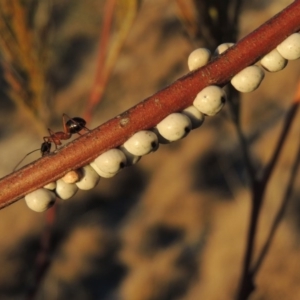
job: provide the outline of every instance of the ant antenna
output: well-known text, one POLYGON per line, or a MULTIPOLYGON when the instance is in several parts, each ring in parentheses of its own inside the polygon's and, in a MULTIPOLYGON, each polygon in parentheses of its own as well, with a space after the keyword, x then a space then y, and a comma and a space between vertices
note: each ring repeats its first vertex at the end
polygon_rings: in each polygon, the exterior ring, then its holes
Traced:
POLYGON ((26 154, 22 159, 15 167, 13 170, 14 172, 18 167, 24 160, 27 156, 39 150, 41 151, 42 156, 43 156, 50 153, 51 147, 51 143, 46 141, 42 143, 40 149, 36 149, 26 154))
POLYGON ((20 164, 24 161, 27 156, 41 149, 36 149, 26 154, 16 166, 14 167, 13 172, 16 171, 16 170, 20 164))

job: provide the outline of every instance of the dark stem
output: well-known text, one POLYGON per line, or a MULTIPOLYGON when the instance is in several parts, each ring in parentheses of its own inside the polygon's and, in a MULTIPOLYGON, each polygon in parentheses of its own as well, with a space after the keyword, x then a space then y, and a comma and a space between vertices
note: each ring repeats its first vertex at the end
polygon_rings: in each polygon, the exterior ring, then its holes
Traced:
POLYGON ((26 297, 26 300, 32 300, 36 299, 38 293, 47 272, 51 264, 51 249, 53 242, 53 230, 54 222, 56 217, 57 209, 57 205, 55 205, 47 211, 46 218, 46 225, 44 230, 41 235, 40 240, 39 250, 36 257, 35 268, 35 280, 33 284, 26 297))
POLYGON ((300 145, 299 143, 298 150, 296 156, 295 161, 292 167, 290 178, 286 191, 284 195, 282 203, 275 217, 267 239, 261 250, 258 258, 252 270, 252 275, 255 276, 259 270, 263 262, 263 261, 267 254, 272 242, 275 235, 277 229, 284 215, 287 206, 292 194, 294 184, 297 177, 297 173, 300 163, 300 145))
MULTIPOLYGON (((252 199, 251 203, 252 207, 250 222, 247 239, 247 245, 244 259, 243 268, 238 294, 236 300, 246 300, 255 288, 254 279, 258 266, 262 263, 262 259, 264 256, 264 252, 268 250, 264 248, 268 247, 268 240, 263 248, 257 263, 251 271, 251 264, 253 261, 254 248, 258 222, 265 191, 279 157, 287 138, 288 134, 296 115, 297 109, 299 106, 299 102, 295 102, 291 107, 285 119, 285 122, 277 144, 271 159, 267 166, 264 174, 261 179, 255 180, 252 187, 252 199)), ((273 230, 277 228, 276 224, 279 220, 275 219, 275 224, 273 230)), ((270 237, 272 238, 274 234, 271 229, 270 237)), ((282 216, 279 212, 279 218, 282 216)))
POLYGON ((250 294, 252 293, 255 288, 255 286, 252 273, 250 272, 251 264, 253 258, 255 242, 255 238, 257 230, 258 222, 265 188, 259 181, 255 181, 253 187, 252 199, 251 204, 252 204, 251 211, 250 222, 248 230, 247 239, 247 243, 246 250, 244 258, 242 273, 238 294, 236 300, 243 300, 247 299, 250 294))

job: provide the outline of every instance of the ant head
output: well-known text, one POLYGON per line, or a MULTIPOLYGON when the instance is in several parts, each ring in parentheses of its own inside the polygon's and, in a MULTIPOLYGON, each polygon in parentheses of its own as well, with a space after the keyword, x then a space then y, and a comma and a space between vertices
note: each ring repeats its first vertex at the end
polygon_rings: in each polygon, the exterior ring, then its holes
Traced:
POLYGON ((74 117, 66 122, 66 126, 68 129, 69 133, 73 134, 76 133, 80 132, 84 127, 85 129, 86 122, 85 120, 79 117, 74 117))
POLYGON ((51 143, 47 141, 46 141, 42 143, 41 146, 40 150, 42 155, 43 156, 50 153, 51 147, 51 143))

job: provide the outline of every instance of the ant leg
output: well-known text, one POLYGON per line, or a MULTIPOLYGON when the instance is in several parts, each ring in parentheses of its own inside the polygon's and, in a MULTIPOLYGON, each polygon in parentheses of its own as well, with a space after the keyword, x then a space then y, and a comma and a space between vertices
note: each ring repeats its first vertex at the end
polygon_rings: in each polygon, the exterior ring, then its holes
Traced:
POLYGON ((90 129, 85 126, 83 126, 83 130, 84 129, 89 132, 92 131, 90 129))
POLYGON ((66 119, 70 120, 71 119, 67 114, 63 113, 63 120, 65 123, 66 119))
MULTIPOLYGON (((88 132, 92 131, 88 128, 84 126, 83 125, 81 130, 83 130, 83 129, 87 131, 88 132)), ((81 136, 82 135, 84 135, 79 132, 76 133, 81 136)))
POLYGON ((45 143, 52 143, 56 146, 55 147, 57 151, 57 146, 62 144, 60 140, 62 139, 58 136, 58 133, 54 132, 49 128, 48 127, 49 136, 43 138, 45 143))
POLYGON ((71 120, 72 120, 69 116, 64 113, 62 119, 63 117, 63 129, 65 133, 69 133, 69 128, 67 127, 67 123, 66 119, 71 120))

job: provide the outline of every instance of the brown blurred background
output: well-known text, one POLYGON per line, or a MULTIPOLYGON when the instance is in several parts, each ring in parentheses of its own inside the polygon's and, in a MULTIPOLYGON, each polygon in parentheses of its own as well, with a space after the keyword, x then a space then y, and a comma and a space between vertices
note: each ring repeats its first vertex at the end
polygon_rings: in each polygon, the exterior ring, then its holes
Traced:
MULTIPOLYGON (((250 204, 249 185, 237 135, 227 106, 218 116, 206 119, 202 127, 191 132, 186 139, 167 145, 161 145, 158 151, 142 158, 138 164, 124 170, 112 179, 101 179, 97 188, 89 192, 79 191, 75 197, 67 201, 58 200, 51 232, 51 242, 49 248, 49 262, 42 281, 37 284, 35 277, 38 268, 37 255, 41 252, 40 243, 50 222, 45 213, 31 212, 22 200, 0 211, 0 299, 27 299, 31 288, 36 291, 36 299, 82 299, 167 300, 171 299, 192 300, 197 299, 222 300, 233 299, 238 286, 245 246, 250 204)), ((141 2, 126 40, 116 61, 101 103, 94 110, 88 127, 93 128, 127 109, 187 73, 187 56, 196 47, 208 47, 212 52, 220 42, 234 42, 235 34, 239 40, 293 1, 284 0, 248 1, 241 5, 238 21, 233 18, 234 1, 204 1, 146 0, 141 2), (215 8, 221 4, 229 13, 224 20, 215 8), (187 5, 186 12, 181 5, 187 5)), ((33 19, 30 29, 36 24, 47 31, 47 48, 43 53, 49 62, 44 67, 43 87, 34 96, 22 97, 9 84, 5 67, 1 68, 0 113, 0 177, 7 175, 27 152, 39 147, 48 126, 60 131, 62 112, 72 116, 83 116, 96 71, 98 41, 104 15, 104 1, 89 0, 33 1, 24 1, 28 20, 33 19), (44 26, 50 20, 51 30, 44 26)), ((279 73, 267 74, 259 90, 241 97, 240 118, 255 167, 262 170, 273 153, 286 113, 291 104, 300 76, 300 60, 291 62, 279 73)), ((300 193, 298 177, 286 211, 269 252, 256 279, 257 288, 251 299, 264 300, 300 299, 300 193)), ((299 112, 269 185, 262 212, 257 239, 258 250, 267 236, 273 219, 282 201, 296 154, 300 133, 300 117, 299 112)), ((115 27, 116 32, 124 26, 122 22, 131 1, 119 1, 125 4, 117 12, 115 27)), ((18 72, 18 61, 14 66, 2 52, 1 61, 18 72)), ((38 157, 37 153, 27 158, 26 163, 38 157)), ((24 85, 31 80, 24 76, 24 85)))

